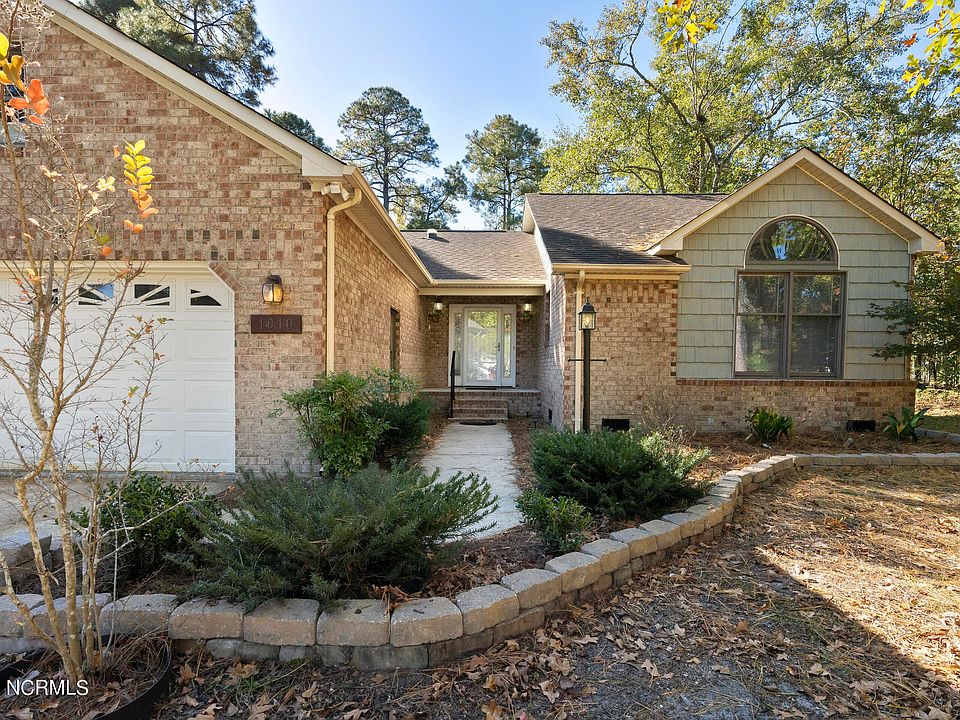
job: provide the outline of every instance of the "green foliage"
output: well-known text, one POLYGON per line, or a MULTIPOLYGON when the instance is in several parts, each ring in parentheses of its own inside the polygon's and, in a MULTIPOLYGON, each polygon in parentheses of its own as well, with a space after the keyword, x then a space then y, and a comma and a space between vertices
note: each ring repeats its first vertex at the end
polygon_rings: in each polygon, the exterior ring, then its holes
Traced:
POLYGON ((296 135, 305 141, 326 152, 330 152, 330 148, 324 140, 316 134, 314 127, 308 120, 290 111, 276 111, 269 109, 264 109, 264 115, 273 122, 296 135))
POLYGON ((585 530, 591 522, 591 518, 585 507, 570 497, 549 497, 537 491, 527 490, 517 499, 517 506, 526 523, 532 527, 545 544, 550 553, 561 554, 576 551, 586 540, 585 530))
MULTIPOLYGON (((136 474, 121 485, 112 482, 100 491, 100 528, 110 550, 117 550, 120 575, 125 578, 139 578, 157 569, 164 564, 167 555, 184 552, 201 536, 202 516, 220 513, 222 506, 216 497, 205 494, 202 487, 174 483, 157 474, 136 474)), ((88 527, 90 520, 88 510, 84 508, 77 512, 70 513, 71 522, 80 527, 88 527)))
POLYGON ((749 428, 747 440, 754 439, 764 445, 771 445, 777 442, 782 438, 789 438, 794 426, 794 421, 789 417, 761 407, 756 407, 745 418, 749 428))
POLYGON ((591 511, 613 519, 635 518, 648 519, 693 501, 703 495, 703 485, 688 478, 689 472, 709 455, 705 450, 689 451, 669 434, 657 432, 644 436, 636 433, 598 432, 587 434, 562 431, 540 433, 533 437, 532 461, 540 492, 551 497, 565 496, 575 499, 591 511))
POLYGON ((379 192, 383 206, 390 212, 397 200, 402 201, 412 193, 414 174, 421 168, 439 165, 436 155, 437 145, 419 108, 415 107, 402 93, 390 87, 370 87, 337 119, 343 138, 337 148, 338 154, 345 160, 357 166, 364 174, 373 188, 379 192))
POLYGON ((98 17, 159 54, 219 89, 254 107, 259 106, 259 94, 276 80, 275 69, 266 62, 274 55, 274 47, 261 33, 256 20, 256 9, 253 0, 84 0, 83 7, 98 17))
POLYGON ((420 185, 403 200, 399 212, 400 224, 406 229, 448 228, 458 219, 459 211, 456 203, 467 195, 467 183, 461 163, 457 162, 444 168, 443 177, 435 177, 420 185))
POLYGON ((375 585, 396 585, 411 591, 420 588, 437 566, 456 557, 463 541, 482 529, 484 519, 496 508, 489 485, 475 475, 458 474, 444 481, 419 469, 395 467, 388 471, 372 465, 348 477, 329 482, 288 473, 284 475, 244 473, 238 483, 238 505, 229 521, 213 515, 207 518, 207 542, 195 545, 199 560, 190 568, 197 578, 189 593, 224 597, 252 606, 268 598, 313 597, 325 603, 336 597, 364 596, 375 585))
POLYGON ((481 131, 473 131, 467 135, 467 150, 464 163, 472 175, 470 200, 472 205, 483 211, 489 226, 504 230, 518 227, 521 222, 524 194, 538 191, 540 182, 547 170, 541 149, 541 137, 535 128, 518 122, 511 115, 496 115, 481 131))
POLYGON ((376 459, 381 462, 396 458, 403 458, 421 444, 429 426, 428 420, 431 409, 430 401, 420 395, 415 395, 407 400, 385 399, 375 400, 370 407, 370 413, 375 417, 385 422, 386 426, 377 443, 375 451, 376 459))
POLYGON ((875 354, 882 358, 913 357, 918 366, 923 366, 929 358, 960 357, 960 249, 952 246, 939 255, 918 258, 915 281, 903 286, 909 292, 909 296, 883 307, 873 304, 869 313, 886 321, 890 332, 900 337, 898 341, 889 343, 878 349, 875 354))
POLYGON ((321 376, 310 388, 282 395, 283 401, 297 415, 302 435, 310 445, 313 458, 321 464, 328 477, 351 475, 372 460, 402 459, 421 442, 428 428, 429 402, 416 393, 416 383, 396 372, 376 369, 363 376, 343 372, 328 376, 321 376))
POLYGON ((329 476, 344 476, 357 471, 372 459, 378 442, 387 427, 386 421, 371 414, 370 407, 377 397, 366 378, 345 372, 319 377, 310 388, 282 395, 287 406, 295 412, 299 420, 301 433, 311 446, 313 456, 329 476))
MULTIPOLYGON (((750 180, 805 142, 810 123, 868 122, 850 111, 846 102, 853 92, 863 91, 879 103, 890 91, 874 82, 890 76, 884 64, 897 61, 921 11, 891 8, 880 16, 867 4, 844 0, 818 4, 794 0, 782 4, 752 0, 740 5, 710 0, 693 4, 700 17, 716 19, 720 28, 679 53, 666 39, 671 30, 659 4, 626 0, 606 7, 594 28, 575 21, 553 21, 544 42, 559 78, 552 91, 581 112, 582 124, 562 129, 548 153, 549 172, 542 187, 550 191, 615 189, 654 192, 728 192, 750 180), (652 39, 657 48, 647 63, 638 50, 652 39)), ((890 154, 876 161, 899 167, 908 156, 890 154)), ((829 139, 830 147, 839 147, 849 135, 839 130, 829 139)), ((858 106, 869 114, 873 106, 866 101, 858 106)))
POLYGON ((883 430, 896 440, 918 440, 917 430, 925 423, 928 407, 916 411, 908 407, 902 407, 899 416, 893 411, 888 411, 886 415, 887 421, 883 430))

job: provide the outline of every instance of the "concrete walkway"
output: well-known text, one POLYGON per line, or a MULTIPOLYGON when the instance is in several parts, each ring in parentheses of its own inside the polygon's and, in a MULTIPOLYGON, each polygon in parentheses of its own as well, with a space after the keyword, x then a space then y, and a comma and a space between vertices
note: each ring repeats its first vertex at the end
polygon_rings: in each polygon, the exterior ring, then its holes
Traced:
POLYGON ((439 467, 441 478, 447 478, 459 471, 466 473, 475 472, 487 479, 497 500, 498 510, 486 519, 485 524, 496 523, 494 527, 477 536, 484 537, 495 535, 520 524, 522 519, 516 506, 515 501, 520 492, 516 482, 517 471, 513 463, 514 447, 509 431, 504 424, 481 426, 463 425, 452 421, 444 430, 430 454, 423 459, 421 465, 430 472, 439 467))

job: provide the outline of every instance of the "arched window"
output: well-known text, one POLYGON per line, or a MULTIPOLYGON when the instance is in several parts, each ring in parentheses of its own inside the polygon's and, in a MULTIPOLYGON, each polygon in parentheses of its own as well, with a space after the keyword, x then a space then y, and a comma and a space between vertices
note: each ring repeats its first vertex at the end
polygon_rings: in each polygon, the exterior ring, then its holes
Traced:
POLYGON ((739 273, 737 285, 735 374, 745 376, 792 377, 841 377, 844 298, 844 274, 837 271, 838 264, 836 247, 826 230, 811 222, 800 218, 786 218, 769 223, 757 232, 747 250, 745 269, 739 273))

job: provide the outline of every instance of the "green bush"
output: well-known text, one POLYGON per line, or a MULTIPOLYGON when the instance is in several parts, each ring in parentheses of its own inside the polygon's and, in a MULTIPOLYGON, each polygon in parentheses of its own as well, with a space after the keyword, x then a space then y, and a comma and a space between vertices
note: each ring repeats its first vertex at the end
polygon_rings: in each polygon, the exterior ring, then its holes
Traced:
POLYGON ((320 377, 310 388, 282 395, 284 402, 297 415, 302 435, 311 447, 311 454, 321 465, 329 477, 343 477, 358 471, 372 460, 402 459, 421 442, 427 431, 430 408, 428 401, 415 393, 416 389, 414 382, 393 371, 373 370, 364 377, 345 372, 320 377))
POLYGON ((482 522, 496 508, 489 485, 477 476, 458 474, 444 481, 419 469, 395 467, 388 471, 372 465, 345 478, 328 481, 288 473, 284 475, 243 473, 238 483, 238 505, 229 518, 209 517, 206 543, 196 543, 197 561, 188 568, 197 577, 188 593, 223 597, 252 606, 268 598, 313 597, 325 603, 336 597, 362 596, 374 585, 396 585, 411 591, 419 589, 439 565, 456 557, 464 540, 483 529, 482 522))
MULTIPOLYGON (((107 552, 117 551, 119 576, 124 579, 139 578, 161 567, 168 555, 189 551, 192 543, 202 536, 203 517, 218 514, 223 507, 217 498, 206 494, 202 488, 174 483, 157 474, 136 474, 122 484, 110 483, 99 492, 100 525, 107 540, 107 552)), ((89 524, 89 512, 84 509, 70 514, 72 523, 86 528, 89 524)))
POLYGON ((416 395, 405 401, 391 399, 374 401, 370 407, 371 414, 385 422, 386 426, 377 443, 375 450, 376 459, 381 462, 393 459, 403 459, 421 444, 428 430, 431 406, 428 400, 420 395, 416 395))
POLYGON ((899 416, 892 411, 887 411, 887 422, 884 427, 884 431, 897 440, 918 439, 917 430, 924 424, 929 407, 915 411, 908 407, 902 407, 899 416))
POLYGON ((590 510, 612 519, 636 518, 648 519, 689 503, 703 495, 703 485, 688 478, 690 471, 708 455, 706 450, 694 451, 686 450, 668 434, 654 433, 644 436, 639 434, 601 431, 589 434, 562 431, 540 433, 533 437, 532 463, 538 482, 538 490, 549 497, 572 497, 590 510))
POLYGON ((591 518, 585 507, 575 500, 567 497, 552 498, 533 490, 527 490, 517 499, 517 506, 526 523, 530 525, 546 545, 549 552, 559 554, 577 551, 587 538, 584 532, 591 522, 591 518))
POLYGON ((782 438, 789 438, 794 426, 794 421, 789 417, 761 407, 757 407, 745 416, 749 429, 747 440, 756 439, 761 445, 771 445, 777 442, 782 438))

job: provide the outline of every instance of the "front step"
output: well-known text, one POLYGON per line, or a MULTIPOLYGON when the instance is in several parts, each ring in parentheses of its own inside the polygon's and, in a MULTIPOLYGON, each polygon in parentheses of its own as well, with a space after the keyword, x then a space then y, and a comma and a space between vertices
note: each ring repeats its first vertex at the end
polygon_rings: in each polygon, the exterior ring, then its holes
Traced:
POLYGON ((488 421, 505 422, 508 418, 508 405, 505 400, 479 397, 459 397, 454 399, 453 419, 460 421, 488 421))

